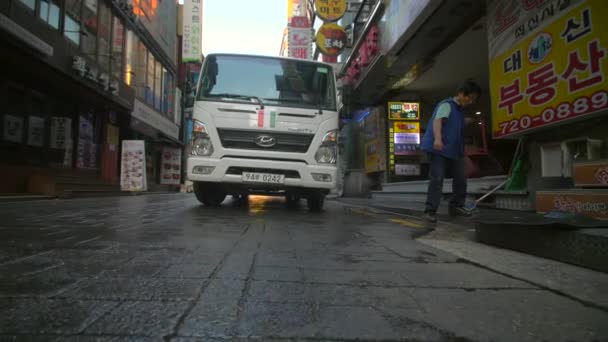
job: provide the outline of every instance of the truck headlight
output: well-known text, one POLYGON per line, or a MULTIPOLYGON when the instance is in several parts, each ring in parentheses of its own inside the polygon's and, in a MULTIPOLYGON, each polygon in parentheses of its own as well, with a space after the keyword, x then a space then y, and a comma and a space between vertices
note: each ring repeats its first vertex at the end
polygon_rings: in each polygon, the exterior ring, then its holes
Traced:
POLYGON ((193 119, 193 136, 191 142, 191 148, 190 155, 195 156, 209 156, 213 154, 214 148, 205 125, 201 122, 193 119))
POLYGON ((320 164, 331 164, 335 165, 337 161, 337 130, 331 130, 326 133, 322 141, 321 145, 318 149, 315 155, 315 160, 320 164))

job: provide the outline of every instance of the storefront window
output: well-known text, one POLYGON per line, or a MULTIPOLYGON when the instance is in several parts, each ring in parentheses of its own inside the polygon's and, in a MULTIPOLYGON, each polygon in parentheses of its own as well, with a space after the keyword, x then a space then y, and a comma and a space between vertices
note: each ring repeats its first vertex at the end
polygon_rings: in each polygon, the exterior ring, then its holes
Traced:
POLYGON ((106 70, 110 70, 110 60, 111 52, 110 50, 112 19, 111 13, 109 8, 103 1, 99 7, 99 13, 98 36, 99 39, 97 57, 98 63, 102 69, 106 70))
POLYGON ((154 91, 155 69, 155 59, 151 52, 148 52, 147 67, 147 73, 145 99, 146 103, 154 107, 154 91))
POLYGON ((84 31, 85 33, 82 39, 82 50, 85 54, 94 59, 96 55, 97 47, 97 27, 98 17, 97 13, 98 11, 97 0, 85 0, 82 12, 82 19, 84 26, 84 31))
POLYGON ((146 90, 147 60, 148 52, 146 47, 143 42, 139 41, 138 43, 137 54, 136 75, 137 83, 135 83, 136 89, 137 87, 136 95, 140 98, 145 100, 147 94, 146 90))
POLYGON ((125 55, 125 65, 124 72, 125 70, 124 78, 125 84, 126 84, 132 87, 136 87, 137 81, 138 78, 142 78, 143 75, 136 73, 137 54, 137 50, 138 38, 131 30, 127 30, 126 34, 125 55))
POLYGON ((60 6, 58 0, 40 0, 40 10, 39 15, 42 20, 46 22, 55 29, 59 29, 60 10, 60 6))
POLYGON ((156 60, 155 67, 155 75, 154 98, 154 108, 159 111, 163 110, 162 109, 162 95, 161 91, 162 83, 162 66, 160 62, 156 60))
POLYGON ((33 10, 35 9, 35 0, 20 0, 20 2, 24 4, 28 7, 33 10))
POLYGON ((111 72, 114 77, 120 79, 122 74, 123 54, 124 32, 124 26, 121 20, 114 16, 113 21, 112 44, 112 59, 111 66, 112 64, 111 72))

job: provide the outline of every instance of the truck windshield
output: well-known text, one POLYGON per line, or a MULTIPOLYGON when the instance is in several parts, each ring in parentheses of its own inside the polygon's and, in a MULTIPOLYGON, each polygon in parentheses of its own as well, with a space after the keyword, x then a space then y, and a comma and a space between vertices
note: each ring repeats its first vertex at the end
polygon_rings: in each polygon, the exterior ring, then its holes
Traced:
POLYGON ((336 111, 335 87, 332 67, 319 63, 281 59, 277 58, 233 55, 211 55, 206 59, 200 82, 197 100, 206 101, 243 102, 270 105, 277 105, 289 107, 301 107, 336 111))

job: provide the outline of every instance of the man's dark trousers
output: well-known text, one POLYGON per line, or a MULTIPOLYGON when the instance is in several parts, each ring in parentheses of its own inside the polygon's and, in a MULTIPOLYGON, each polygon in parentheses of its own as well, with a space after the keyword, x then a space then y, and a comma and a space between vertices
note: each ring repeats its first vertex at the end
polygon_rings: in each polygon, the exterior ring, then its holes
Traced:
POLYGON ((432 213, 436 213, 441 200, 443 189, 443 182, 446 174, 446 170, 450 169, 453 179, 453 195, 450 204, 450 208, 459 208, 464 206, 465 202, 467 187, 467 183, 464 172, 464 159, 451 159, 436 153, 429 153, 430 167, 430 181, 427 194, 426 207, 425 212, 432 213))

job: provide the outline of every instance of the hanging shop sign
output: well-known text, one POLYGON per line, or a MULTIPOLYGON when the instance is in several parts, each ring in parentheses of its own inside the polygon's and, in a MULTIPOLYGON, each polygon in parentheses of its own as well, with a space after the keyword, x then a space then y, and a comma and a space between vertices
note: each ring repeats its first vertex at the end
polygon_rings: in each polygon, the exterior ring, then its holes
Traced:
POLYGON ((548 1, 495 1, 491 10, 489 26, 492 30, 489 41, 491 62, 490 61, 493 136, 497 138, 517 135, 548 126, 608 110, 608 78, 606 74, 608 67, 608 22, 604 18, 608 17, 608 8, 603 0, 589 0, 584 2, 548 1))
POLYGON ((327 56, 337 56, 343 51, 346 46, 347 40, 347 34, 345 30, 340 26, 336 24, 332 23, 326 23, 321 26, 318 30, 316 38, 316 43, 321 53, 327 56))
POLYGON ((333 22, 338 20, 343 17, 346 12, 347 8, 347 4, 346 0, 315 0, 315 10, 317 14, 323 21, 328 22, 333 22))
POLYGON ((104 91, 109 92, 114 96, 119 96, 120 85, 118 80, 112 79, 109 74, 103 72, 99 72, 97 68, 88 64, 84 58, 80 56, 72 56, 72 69, 77 72, 80 77, 88 80, 94 83, 104 91))
POLYGON ((181 149, 168 147, 163 147, 162 154, 161 180, 161 184, 174 185, 179 185, 181 178, 181 149))
POLYGON ((123 140, 122 145, 121 168, 121 191, 147 191, 147 179, 145 165, 146 158, 145 149, 145 142, 142 140, 123 140))
POLYGON ((182 49, 182 62, 186 63, 189 62, 201 62, 202 54, 202 50, 201 46, 202 42, 202 0, 184 0, 183 14, 184 13, 182 30, 183 34, 182 49))
POLYGON ((312 39, 313 34, 310 22, 307 17, 299 16, 294 16, 291 20, 291 22, 288 27, 288 56, 293 58, 306 59, 312 59, 312 39))
POLYGON ((293 17, 296 16, 300 16, 303 14, 302 5, 303 5, 301 0, 288 0, 287 11, 288 24, 290 24, 293 17))
POLYGON ((388 115, 390 120, 420 120, 420 107, 419 103, 415 102, 388 102, 388 115))
POLYGON ((395 133, 406 133, 419 134, 420 132, 420 126, 419 122, 411 122, 402 121, 398 122, 394 122, 393 124, 395 133))

